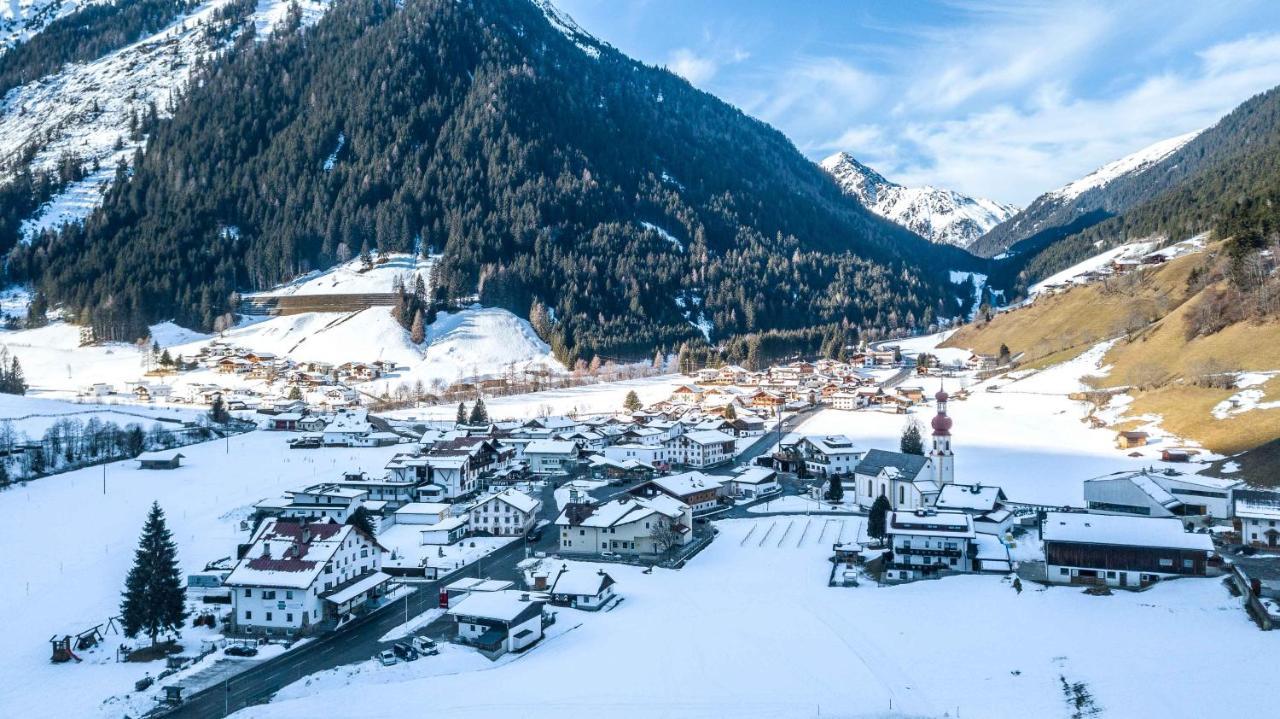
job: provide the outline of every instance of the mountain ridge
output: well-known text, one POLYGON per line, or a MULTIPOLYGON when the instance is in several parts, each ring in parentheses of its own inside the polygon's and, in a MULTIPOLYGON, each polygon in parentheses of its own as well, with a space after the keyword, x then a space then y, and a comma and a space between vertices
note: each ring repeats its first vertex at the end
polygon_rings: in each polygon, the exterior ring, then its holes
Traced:
POLYGON ((887 179, 880 173, 859 161, 850 154, 842 151, 821 160, 820 166, 833 177, 845 193, 857 199, 863 206, 933 242, 966 248, 989 230, 1015 213, 1018 208, 984 198, 976 198, 948 189, 929 186, 907 187, 887 179))

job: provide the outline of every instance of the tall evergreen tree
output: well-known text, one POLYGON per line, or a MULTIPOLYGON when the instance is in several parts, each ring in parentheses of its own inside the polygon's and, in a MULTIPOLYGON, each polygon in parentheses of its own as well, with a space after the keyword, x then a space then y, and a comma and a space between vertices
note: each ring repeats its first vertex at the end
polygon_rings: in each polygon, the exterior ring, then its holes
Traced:
POLYGON ((230 420, 230 414, 220 393, 214 397, 210 410, 210 417, 214 423, 225 424, 230 420))
POLYGON ((887 535, 887 517, 891 508, 889 500, 882 494, 874 502, 869 512, 867 527, 868 536, 879 541, 884 539, 887 535))
POLYGON ((460 402, 456 414, 455 425, 466 425, 468 417, 465 402, 460 402))
POLYGON ((469 417, 469 423, 472 425, 480 425, 487 424, 489 420, 486 407, 482 398, 478 398, 472 407, 469 417))
POLYGON ((374 537, 376 534, 370 514, 364 506, 359 506, 347 519, 346 524, 353 526, 361 530, 370 538, 374 537))
POLYGON ((735 408, 734 404, 730 403, 731 404, 726 405, 723 415, 724 419, 731 421, 737 419, 737 412, 735 408))
POLYGON ((827 494, 829 499, 833 502, 840 503, 843 499, 844 493, 842 481, 839 476, 833 474, 830 478, 829 482, 829 486, 827 494))
POLYGON ((623 405, 625 410, 633 412, 638 410, 643 407, 642 403, 637 394, 633 389, 626 394, 623 405))
POLYGON ((913 419, 907 423, 903 430, 900 440, 900 453, 924 456, 924 448, 920 425, 913 419))
POLYGON ((188 614, 185 603, 185 592, 177 559, 177 548, 166 525, 164 514, 157 502, 153 503, 142 531, 133 566, 128 574, 120 610, 124 633, 131 638, 142 634, 149 637, 153 646, 161 632, 179 632, 188 614))

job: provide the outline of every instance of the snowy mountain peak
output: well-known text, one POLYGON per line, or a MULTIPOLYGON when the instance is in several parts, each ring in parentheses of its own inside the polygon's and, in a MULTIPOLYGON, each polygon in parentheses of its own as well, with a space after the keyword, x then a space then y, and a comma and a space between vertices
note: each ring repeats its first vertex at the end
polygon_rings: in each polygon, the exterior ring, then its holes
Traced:
POLYGON ((864 207, 881 216, 905 227, 934 242, 966 247, 990 229, 1014 214, 1018 208, 982 198, 975 198, 947 189, 928 186, 906 187, 890 181, 846 152, 839 152, 823 160, 820 165, 837 183, 845 193, 857 199, 864 207))
POLYGON ((1186 134, 1159 141, 1136 152, 1102 166, 1093 172, 1062 187, 1048 194, 1054 197, 1070 200, 1089 190, 1102 187, 1119 177, 1129 174, 1141 172, 1172 154, 1196 137, 1203 130, 1197 130, 1186 134))

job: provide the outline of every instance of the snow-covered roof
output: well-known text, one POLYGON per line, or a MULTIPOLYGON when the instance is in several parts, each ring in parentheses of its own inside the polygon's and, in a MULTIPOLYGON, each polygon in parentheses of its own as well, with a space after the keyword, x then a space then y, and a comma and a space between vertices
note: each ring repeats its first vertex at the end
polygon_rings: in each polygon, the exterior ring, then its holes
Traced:
POLYGON ((972 538, 975 534, 970 515, 960 512, 943 512, 919 510, 915 512, 905 511, 895 511, 890 514, 887 528, 888 534, 925 534, 933 536, 972 538))
POLYGON ((167 462, 172 460, 175 456, 185 458, 185 455, 181 454, 178 450, 164 450, 160 451, 145 452, 135 456, 135 460, 147 462, 160 461, 167 462))
POLYGON ((250 548, 224 583, 233 586, 262 586, 304 589, 311 586, 337 551, 354 530, 353 526, 334 523, 301 523, 268 519, 259 529, 250 548))
POLYGON ((1235 497, 1235 515, 1240 518, 1251 519, 1280 520, 1280 493, 1276 499, 1266 499, 1250 497, 1235 497))
POLYGON ((468 523, 470 518, 465 515, 447 517, 434 524, 428 525, 421 532, 427 532, 450 531, 468 523))
POLYGON ((827 456, 848 455, 861 453, 859 449, 848 437, 842 435, 827 435, 823 436, 807 436, 803 439, 819 452, 827 456))
POLYGON ((489 592, 472 592, 447 611, 449 615, 474 617, 506 622, 514 622, 533 608, 540 612, 544 602, 528 599, 530 594, 513 590, 489 592))
POLYGON ((336 604, 341 604, 356 598, 365 592, 391 580, 390 576, 380 571, 375 571, 362 577, 358 577, 344 586, 340 585, 332 591, 323 595, 324 599, 336 604))
POLYGON ((443 588, 448 591, 491 592, 501 591, 509 589, 515 584, 511 581, 469 577, 456 580, 443 588))
POLYGON ((606 588, 615 583, 611 576, 601 570, 593 572, 587 569, 564 569, 557 576, 550 590, 552 594, 561 594, 579 596, 595 596, 599 594, 606 588))
POLYGON ((666 492, 682 497, 699 492, 718 489, 723 486, 721 482, 696 470, 684 473, 655 478, 651 481, 666 492))
POLYGON ((654 514, 659 514, 672 519, 679 519, 688 507, 674 498, 664 495, 646 498, 626 497, 589 508, 591 513, 576 522, 572 520, 568 511, 562 511, 555 523, 562 526, 578 526, 598 528, 614 527, 639 521, 654 514))
POLYGON ((743 471, 734 477, 733 481, 740 484, 749 484, 754 485, 768 482, 776 480, 778 474, 774 470, 764 467, 753 466, 743 471))
POLYGON ((734 442, 734 437, 720 430, 699 430, 695 431, 687 432, 682 436, 692 443, 703 445, 728 442, 734 442))
POLYGON ((1156 518, 1078 513, 1049 513, 1044 520, 1043 531, 1043 541, 1100 544, 1120 546, 1149 547, 1212 551, 1213 545, 1209 535, 1185 532, 1180 518, 1156 518))
POLYGON ((578 445, 574 442, 570 441, 552 440, 536 440, 527 444, 524 451, 526 455, 531 454, 538 454, 563 455, 576 453, 578 450, 578 445))
POLYGON ((426 502, 411 502, 405 504, 394 513, 397 515, 440 515, 448 512, 451 505, 446 503, 426 502))
POLYGON ((540 502, 526 494, 515 489, 507 489, 497 494, 483 498, 476 505, 477 508, 491 501, 499 501, 507 504, 519 511, 527 514, 533 512, 538 506, 540 502))
POLYGON ((1000 487, 995 486, 952 484, 947 484, 941 488, 936 504, 939 509, 956 509, 982 511, 991 511, 1005 497, 1000 487))

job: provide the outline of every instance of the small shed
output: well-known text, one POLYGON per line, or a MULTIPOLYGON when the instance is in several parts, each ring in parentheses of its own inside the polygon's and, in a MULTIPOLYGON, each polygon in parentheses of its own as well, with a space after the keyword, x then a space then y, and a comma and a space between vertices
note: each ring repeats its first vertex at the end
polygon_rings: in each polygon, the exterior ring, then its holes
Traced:
POLYGON ((139 469, 156 470, 170 470, 178 468, 185 455, 173 450, 164 451, 144 452, 135 458, 139 463, 139 469))
POLYGON ((1119 449, 1129 449, 1144 446, 1148 444, 1149 437, 1148 433, 1140 431, 1122 431, 1117 434, 1116 439, 1116 444, 1119 449))

